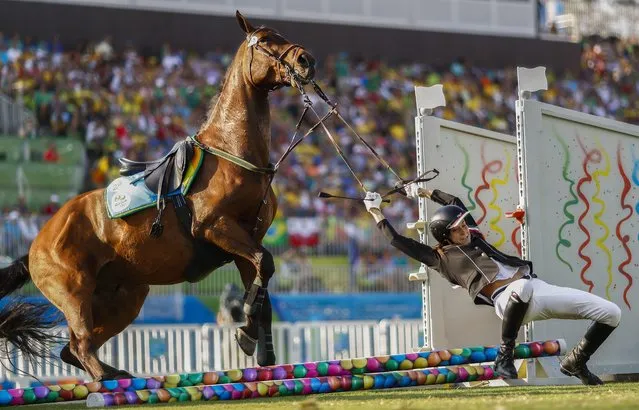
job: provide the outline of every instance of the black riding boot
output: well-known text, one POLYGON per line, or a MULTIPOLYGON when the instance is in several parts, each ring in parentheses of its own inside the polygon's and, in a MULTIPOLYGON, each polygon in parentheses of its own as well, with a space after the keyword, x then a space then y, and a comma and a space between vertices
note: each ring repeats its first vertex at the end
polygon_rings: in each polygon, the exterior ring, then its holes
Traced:
POLYGON ((518 374, 514 364, 514 349, 518 333, 529 305, 529 303, 522 302, 514 292, 510 297, 505 309, 502 321, 502 342, 497 356, 494 361, 495 365, 494 369, 496 374, 506 379, 513 379, 517 378, 518 374))
POLYGON ((577 377, 586 385, 602 385, 603 381, 598 377, 590 372, 586 365, 586 363, 594 353, 616 328, 602 323, 595 322, 587 331, 582 339, 564 358, 560 364, 560 371, 565 375, 577 377))

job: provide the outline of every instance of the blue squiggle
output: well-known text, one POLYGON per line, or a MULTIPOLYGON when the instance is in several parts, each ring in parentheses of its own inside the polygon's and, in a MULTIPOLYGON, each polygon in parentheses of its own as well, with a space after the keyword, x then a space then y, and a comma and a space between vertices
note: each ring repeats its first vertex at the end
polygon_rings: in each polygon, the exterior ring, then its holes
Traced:
MULTIPOLYGON (((633 149, 632 153, 633 161, 632 180, 635 185, 639 186, 639 161, 633 149)), ((635 205, 635 210, 638 214, 639 212, 639 200, 635 205)), ((637 237, 639 241, 639 233, 637 237)))

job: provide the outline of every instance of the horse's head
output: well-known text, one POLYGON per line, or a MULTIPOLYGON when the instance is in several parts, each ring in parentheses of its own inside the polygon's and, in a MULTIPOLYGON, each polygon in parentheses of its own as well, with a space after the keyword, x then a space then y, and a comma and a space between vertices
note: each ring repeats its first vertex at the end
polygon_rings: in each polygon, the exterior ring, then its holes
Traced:
POLYGON ((295 86, 299 83, 305 84, 314 78, 315 70, 315 58, 301 46, 290 42, 275 30, 265 27, 254 28, 251 24, 238 10, 236 15, 239 25, 246 34, 245 46, 247 47, 243 64, 243 68, 247 81, 257 88, 272 89, 287 85, 295 86))

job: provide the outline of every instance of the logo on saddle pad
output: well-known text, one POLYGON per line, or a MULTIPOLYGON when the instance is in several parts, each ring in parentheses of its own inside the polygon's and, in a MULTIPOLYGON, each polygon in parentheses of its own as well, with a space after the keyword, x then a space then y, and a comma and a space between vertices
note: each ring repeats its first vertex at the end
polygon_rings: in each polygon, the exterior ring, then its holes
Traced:
POLYGON ((124 193, 118 193, 112 197, 111 202, 111 208, 114 212, 119 213, 127 209, 127 208, 131 202, 131 198, 128 194, 124 193))

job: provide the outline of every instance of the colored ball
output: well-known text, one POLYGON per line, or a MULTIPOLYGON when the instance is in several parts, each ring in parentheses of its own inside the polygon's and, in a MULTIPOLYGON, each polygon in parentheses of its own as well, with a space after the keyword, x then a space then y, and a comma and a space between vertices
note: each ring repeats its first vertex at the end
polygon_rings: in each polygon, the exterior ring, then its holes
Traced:
POLYGON ((515 358, 522 359, 529 358, 530 356, 530 348, 525 344, 521 344, 517 346, 516 346, 514 350, 514 352, 515 358))
POLYGON ((390 359, 385 363, 385 367, 387 371, 394 371, 398 369, 399 365, 397 361, 392 359, 390 359))
POLYGON ((366 371, 366 367, 362 368, 355 368, 351 369, 351 373, 354 375, 361 375, 365 373, 366 371))
MULTIPOLYGON (((108 391, 112 391, 116 389, 118 387, 118 383, 117 380, 106 380, 101 382, 105 390, 106 389, 108 391)), ((67 390, 69 389, 65 389, 65 386, 61 386, 62 388, 62 390, 67 390)))
POLYGON ((436 383, 439 384, 445 384, 447 379, 446 374, 441 373, 436 376, 436 383))
POLYGON ((219 384, 226 384, 231 383, 231 381, 229 377, 227 375, 223 374, 224 375, 220 375, 218 381, 219 384))
POLYGON ((321 376, 326 376, 328 372, 329 364, 326 362, 322 362, 317 364, 317 371, 320 377, 321 376))
POLYGON ((301 378, 305 377, 307 373, 307 369, 304 366, 300 365, 295 367, 293 371, 293 376, 296 378, 301 378))
POLYGON ((464 366, 464 368, 468 374, 468 380, 470 381, 474 381, 478 379, 478 374, 476 368, 472 366, 464 366))
POLYGON ((73 400, 74 399, 73 392, 71 391, 62 389, 59 393, 59 397, 63 399, 65 401, 73 400))
MULTIPOLYGON (((134 378, 132 381, 132 389, 135 390, 142 390, 147 388, 147 383, 146 379, 140 378, 134 378)), ((91 386, 87 385, 88 389, 91 392, 96 391, 92 389, 91 386)), ((150 378, 149 383, 151 380, 155 380, 150 378)))
POLYGON ((257 378, 257 370, 254 368, 248 368, 243 371, 243 377, 244 381, 249 382, 255 381, 257 378))
POLYGON ((435 384, 437 380, 437 376, 433 374, 428 374, 426 377, 426 382, 424 382, 428 385, 435 384))
POLYGON ((413 362, 419 357, 420 357, 418 353, 408 353, 405 355, 405 359, 413 362))
POLYGON ((437 366, 441 363, 441 359, 440 355, 436 352, 431 352, 428 356, 427 362, 429 367, 433 367, 437 366))
POLYGON ((57 401, 57 400, 59 397, 59 392, 55 391, 49 391, 48 395, 47 396, 46 401, 49 402, 57 401))
POLYGON ((352 359, 352 363, 354 368, 365 368, 367 365, 367 360, 364 358, 359 358, 355 359, 352 359))
POLYGON ((465 359, 461 356, 456 354, 451 356, 450 363, 452 365, 457 365, 461 364, 465 362, 465 359))
POLYGON ((367 360, 367 364, 366 367, 368 371, 375 371, 379 370, 380 366, 380 363, 374 358, 370 358, 367 360))
POLYGON ((203 373, 193 373, 188 375, 188 379, 193 385, 197 385, 202 383, 203 377, 203 373))
POLYGON ((363 377, 355 377, 351 379, 351 390, 355 391, 356 390, 360 390, 367 385, 365 383, 366 381, 366 377, 362 378, 363 377))
POLYGON ((475 368, 476 374, 477 372, 478 379, 482 380, 485 372, 485 368, 481 366, 475 368))
POLYGON ((451 371, 446 374, 446 382, 448 383, 452 383, 456 381, 457 379, 457 374, 451 371))
POLYGON ((258 373, 258 380, 263 381, 273 380, 273 375, 271 370, 269 369, 260 369, 258 373))
POLYGON ((529 344, 529 346, 532 357, 537 357, 541 356, 544 352, 543 346, 539 343, 537 342, 533 342, 529 344))
POLYGON ((391 375, 389 375, 385 377, 384 383, 384 387, 386 388, 390 388, 394 386, 398 383, 398 380, 394 377, 391 375))
POLYGON ((124 389, 128 389, 131 385, 132 380, 130 379, 119 379, 118 382, 118 386, 124 389))
MULTIPOLYGON (((102 384, 99 382, 90 382, 85 384, 90 392, 99 392, 102 387, 102 384)), ((144 379, 140 379, 145 381, 144 387, 142 387, 142 389, 146 388, 146 380, 144 379)))
POLYGON ((123 405, 128 404, 128 403, 125 396, 122 394, 116 394, 114 397, 114 404, 119 405, 123 405))
MULTIPOLYGON (((49 389, 45 386, 38 386, 33 389, 35 395, 37 399, 41 399, 46 398, 49 392, 49 389)), ((2 402, 0 399, 0 404, 2 404, 2 402)))
POLYGON ((375 389, 379 389, 383 387, 384 385, 385 380, 384 376, 380 375, 375 375, 374 378, 374 387, 375 389))
POLYGON ((328 379, 328 383, 330 387, 331 391, 335 391, 339 389, 341 385, 341 381, 339 377, 333 376, 329 376, 328 379))
POLYGON ((442 350, 437 352, 442 361, 449 361, 451 358, 452 354, 447 350, 442 350))
POLYGON ((341 360, 340 363, 341 368, 345 370, 349 370, 353 368, 353 361, 349 359, 345 360, 341 360))
POLYGON ((170 374, 172 375, 167 375, 165 378, 165 384, 168 384, 177 386, 180 381, 180 375, 178 374, 170 374))
POLYGON ((374 358, 380 363, 383 364, 387 362, 390 358, 389 356, 378 356, 374 358))
POLYGON ((498 353, 498 349, 496 348, 486 348, 484 352, 485 353, 486 361, 494 361, 498 353))
POLYGON ((426 373, 422 371, 418 371, 416 377, 417 385, 422 385, 426 384, 427 377, 427 373, 426 373))
POLYGON ((374 385, 374 381, 375 383, 374 377, 366 375, 366 376, 363 377, 363 385, 365 390, 371 389, 374 385))
POLYGON ((341 374, 342 372, 340 365, 336 364, 330 364, 328 368, 328 375, 331 376, 337 376, 341 374))
POLYGON ((32 390, 25 390, 23 394, 22 399, 23 399, 25 404, 30 404, 35 402, 36 398, 35 392, 32 390))
POLYGON ((489 380, 493 379, 495 375, 493 369, 489 367, 486 367, 484 370, 484 379, 489 380))
POLYGON ((281 367, 276 367, 273 371, 273 379, 276 380, 281 380, 287 378, 287 374, 286 370, 281 367))
POLYGON ((413 368, 417 369, 421 369, 425 368, 429 366, 428 360, 427 359, 422 357, 418 357, 418 358, 414 360, 413 367, 413 368))
POLYGON ((344 391, 348 391, 352 390, 352 381, 354 380, 353 378, 343 377, 341 379, 341 387, 344 391))
POLYGON ((465 358, 471 357, 470 356, 473 351, 469 348, 463 348, 461 353, 460 355, 465 358))
POLYGON ((412 381, 409 376, 402 376, 398 383, 400 387, 406 387, 411 385, 412 381))
POLYGON ((321 382, 319 379, 315 378, 314 378, 310 380, 311 390, 314 392, 319 392, 319 390, 321 387, 321 382))
POLYGON ((557 342, 553 341, 547 341, 543 343, 543 347, 544 351, 547 355, 556 355, 559 349, 559 345, 557 342))
POLYGON ((472 352, 469 359, 470 363, 479 363, 487 361, 485 353, 482 351, 475 351, 477 352, 472 352))
POLYGON ((149 404, 155 404, 159 402, 159 396, 158 398, 157 394, 151 394, 148 401, 149 404))
POLYGON ((83 399, 87 397, 89 393, 89 391, 87 387, 83 385, 77 385, 73 390, 74 397, 78 399, 83 399))
POLYGON ((447 350, 449 351, 451 355, 462 355, 463 349, 459 348, 455 348, 457 349, 451 349, 447 350))
MULTIPOLYGON (((208 372, 203 375, 203 383, 206 385, 210 385, 217 384, 219 377, 217 373, 215 372, 208 372)), ((151 387, 149 386, 149 388, 153 388, 151 387)))
POLYGON ((412 361, 408 360, 403 360, 399 365, 399 369, 402 370, 408 370, 412 369, 414 364, 412 361))
POLYGON ((258 394, 263 397, 267 395, 268 393, 269 388, 266 384, 262 383, 258 383, 257 388, 258 394))
POLYGON ((125 399, 126 397, 126 402, 130 404, 136 404, 138 401, 138 397, 136 393, 137 392, 128 391, 124 393, 125 399))
POLYGON ((137 391, 135 392, 138 398, 143 402, 147 402, 149 399, 150 394, 148 390, 143 390, 141 391, 137 391))
POLYGON ((469 375, 467 371, 464 367, 459 367, 458 370, 458 376, 460 381, 467 381, 469 376, 469 375))

